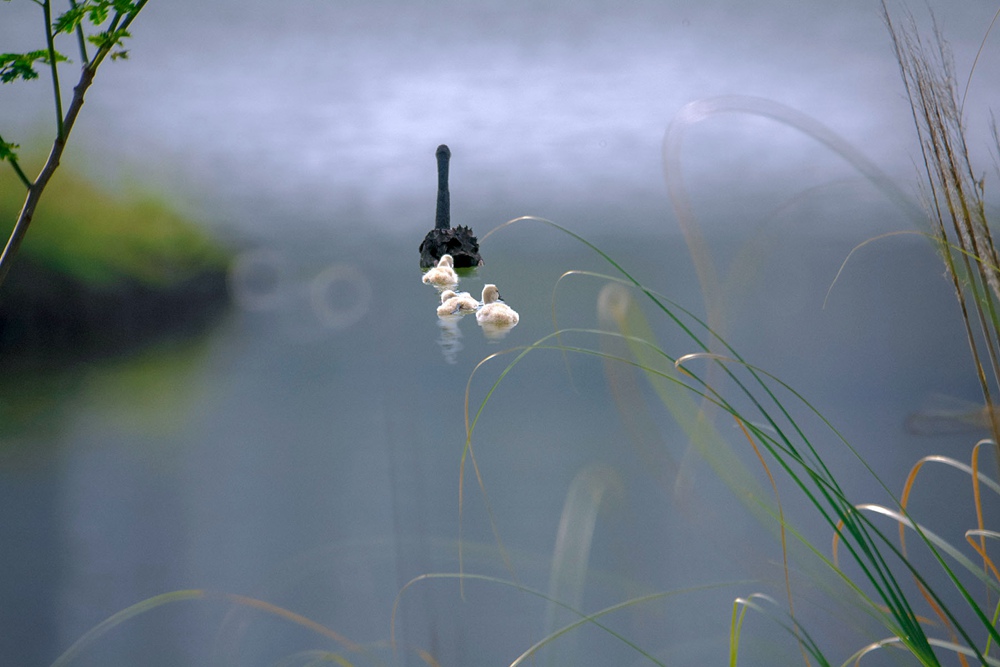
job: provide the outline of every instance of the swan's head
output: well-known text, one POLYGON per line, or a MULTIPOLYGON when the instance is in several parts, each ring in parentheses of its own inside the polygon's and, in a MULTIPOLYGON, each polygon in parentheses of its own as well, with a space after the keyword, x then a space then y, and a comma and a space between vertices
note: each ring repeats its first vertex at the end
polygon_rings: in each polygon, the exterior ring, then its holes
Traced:
POLYGON ((445 290, 441 292, 440 299, 442 303, 453 297, 457 296, 456 292, 452 290, 445 290))
POLYGON ((445 267, 454 268, 454 262, 453 257, 449 254, 445 254, 441 256, 441 257, 437 265, 439 267, 445 267))
POLYGON ((498 288, 493 284, 488 284, 484 286, 482 293, 482 303, 487 304, 495 302, 501 299, 498 288))

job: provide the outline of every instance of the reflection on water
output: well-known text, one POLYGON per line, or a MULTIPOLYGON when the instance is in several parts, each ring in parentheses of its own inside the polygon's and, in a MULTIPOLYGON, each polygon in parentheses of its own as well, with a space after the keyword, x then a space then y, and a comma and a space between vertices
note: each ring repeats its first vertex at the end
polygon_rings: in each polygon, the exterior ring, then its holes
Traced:
POLYGON ((497 342, 505 338, 512 329, 516 326, 516 322, 498 323, 487 321, 477 319, 477 323, 481 329, 485 337, 492 342, 497 342))
POLYGON ((461 341, 462 333, 459 327, 459 323, 465 315, 459 314, 438 315, 438 324, 440 328, 440 334, 438 342, 446 362, 454 365, 457 361, 457 355, 463 348, 461 341))

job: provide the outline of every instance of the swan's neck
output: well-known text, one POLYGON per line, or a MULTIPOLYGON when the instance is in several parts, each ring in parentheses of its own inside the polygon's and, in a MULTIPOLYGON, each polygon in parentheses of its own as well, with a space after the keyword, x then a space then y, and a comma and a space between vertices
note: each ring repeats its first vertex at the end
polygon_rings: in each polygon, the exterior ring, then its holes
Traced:
POLYGON ((451 154, 449 148, 443 144, 437 148, 436 154, 438 167, 438 188, 435 229, 448 229, 451 227, 450 218, 450 196, 448 186, 448 167, 451 154))

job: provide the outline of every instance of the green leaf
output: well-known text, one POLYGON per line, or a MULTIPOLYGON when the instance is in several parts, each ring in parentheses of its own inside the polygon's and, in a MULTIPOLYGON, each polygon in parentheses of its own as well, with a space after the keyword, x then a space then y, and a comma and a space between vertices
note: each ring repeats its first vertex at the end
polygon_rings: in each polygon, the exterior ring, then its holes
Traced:
MULTIPOLYGON (((38 50, 26 53, 6 53, 0 54, 0 83, 8 83, 18 79, 29 80, 37 78, 38 74, 34 67, 35 63, 49 64, 49 56, 47 50, 38 50)), ((60 54, 56 53, 56 62, 67 61, 65 57, 60 54)))
POLYGON ((122 41, 132 35, 126 30, 122 29, 118 29, 113 31, 103 31, 87 37, 88 41, 100 48, 109 50, 117 46, 122 46, 122 41))
POLYGON ((132 0, 112 0, 111 3, 117 13, 126 14, 135 11, 137 3, 132 0))
POLYGON ((99 25, 103 23, 107 20, 108 12, 108 7, 106 3, 102 2, 91 5, 89 8, 88 19, 95 25, 99 25))
POLYGON ((7 142, 0 140, 0 161, 8 160, 16 162, 17 156, 16 150, 20 148, 18 144, 7 142))
POLYGON ((53 29, 56 34, 65 33, 70 33, 76 30, 81 23, 86 9, 86 5, 76 5, 58 17, 53 24, 53 29))
POLYGON ((74 5, 57 19, 53 25, 56 33, 69 33, 77 29, 85 20, 94 26, 99 26, 105 23, 112 11, 121 16, 135 11, 136 3, 131 0, 85 0, 74 5))

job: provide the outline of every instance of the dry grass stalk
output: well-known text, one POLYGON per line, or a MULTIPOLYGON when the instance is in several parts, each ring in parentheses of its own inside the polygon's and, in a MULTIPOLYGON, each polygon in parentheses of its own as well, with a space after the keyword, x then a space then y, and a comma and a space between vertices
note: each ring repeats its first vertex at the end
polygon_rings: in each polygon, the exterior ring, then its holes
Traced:
MULTIPOLYGON (((883 10, 917 129, 928 186, 928 206, 943 259, 956 291, 978 378, 986 406, 994 405, 993 396, 1000 393, 1000 318, 1000 264, 985 212, 982 179, 976 179, 969 155, 961 109, 958 101, 953 62, 949 48, 935 25, 933 44, 925 44, 911 15, 902 26, 894 23, 883 1, 883 10)), ((1000 411, 990 410, 993 440, 1000 443, 1000 411)))

